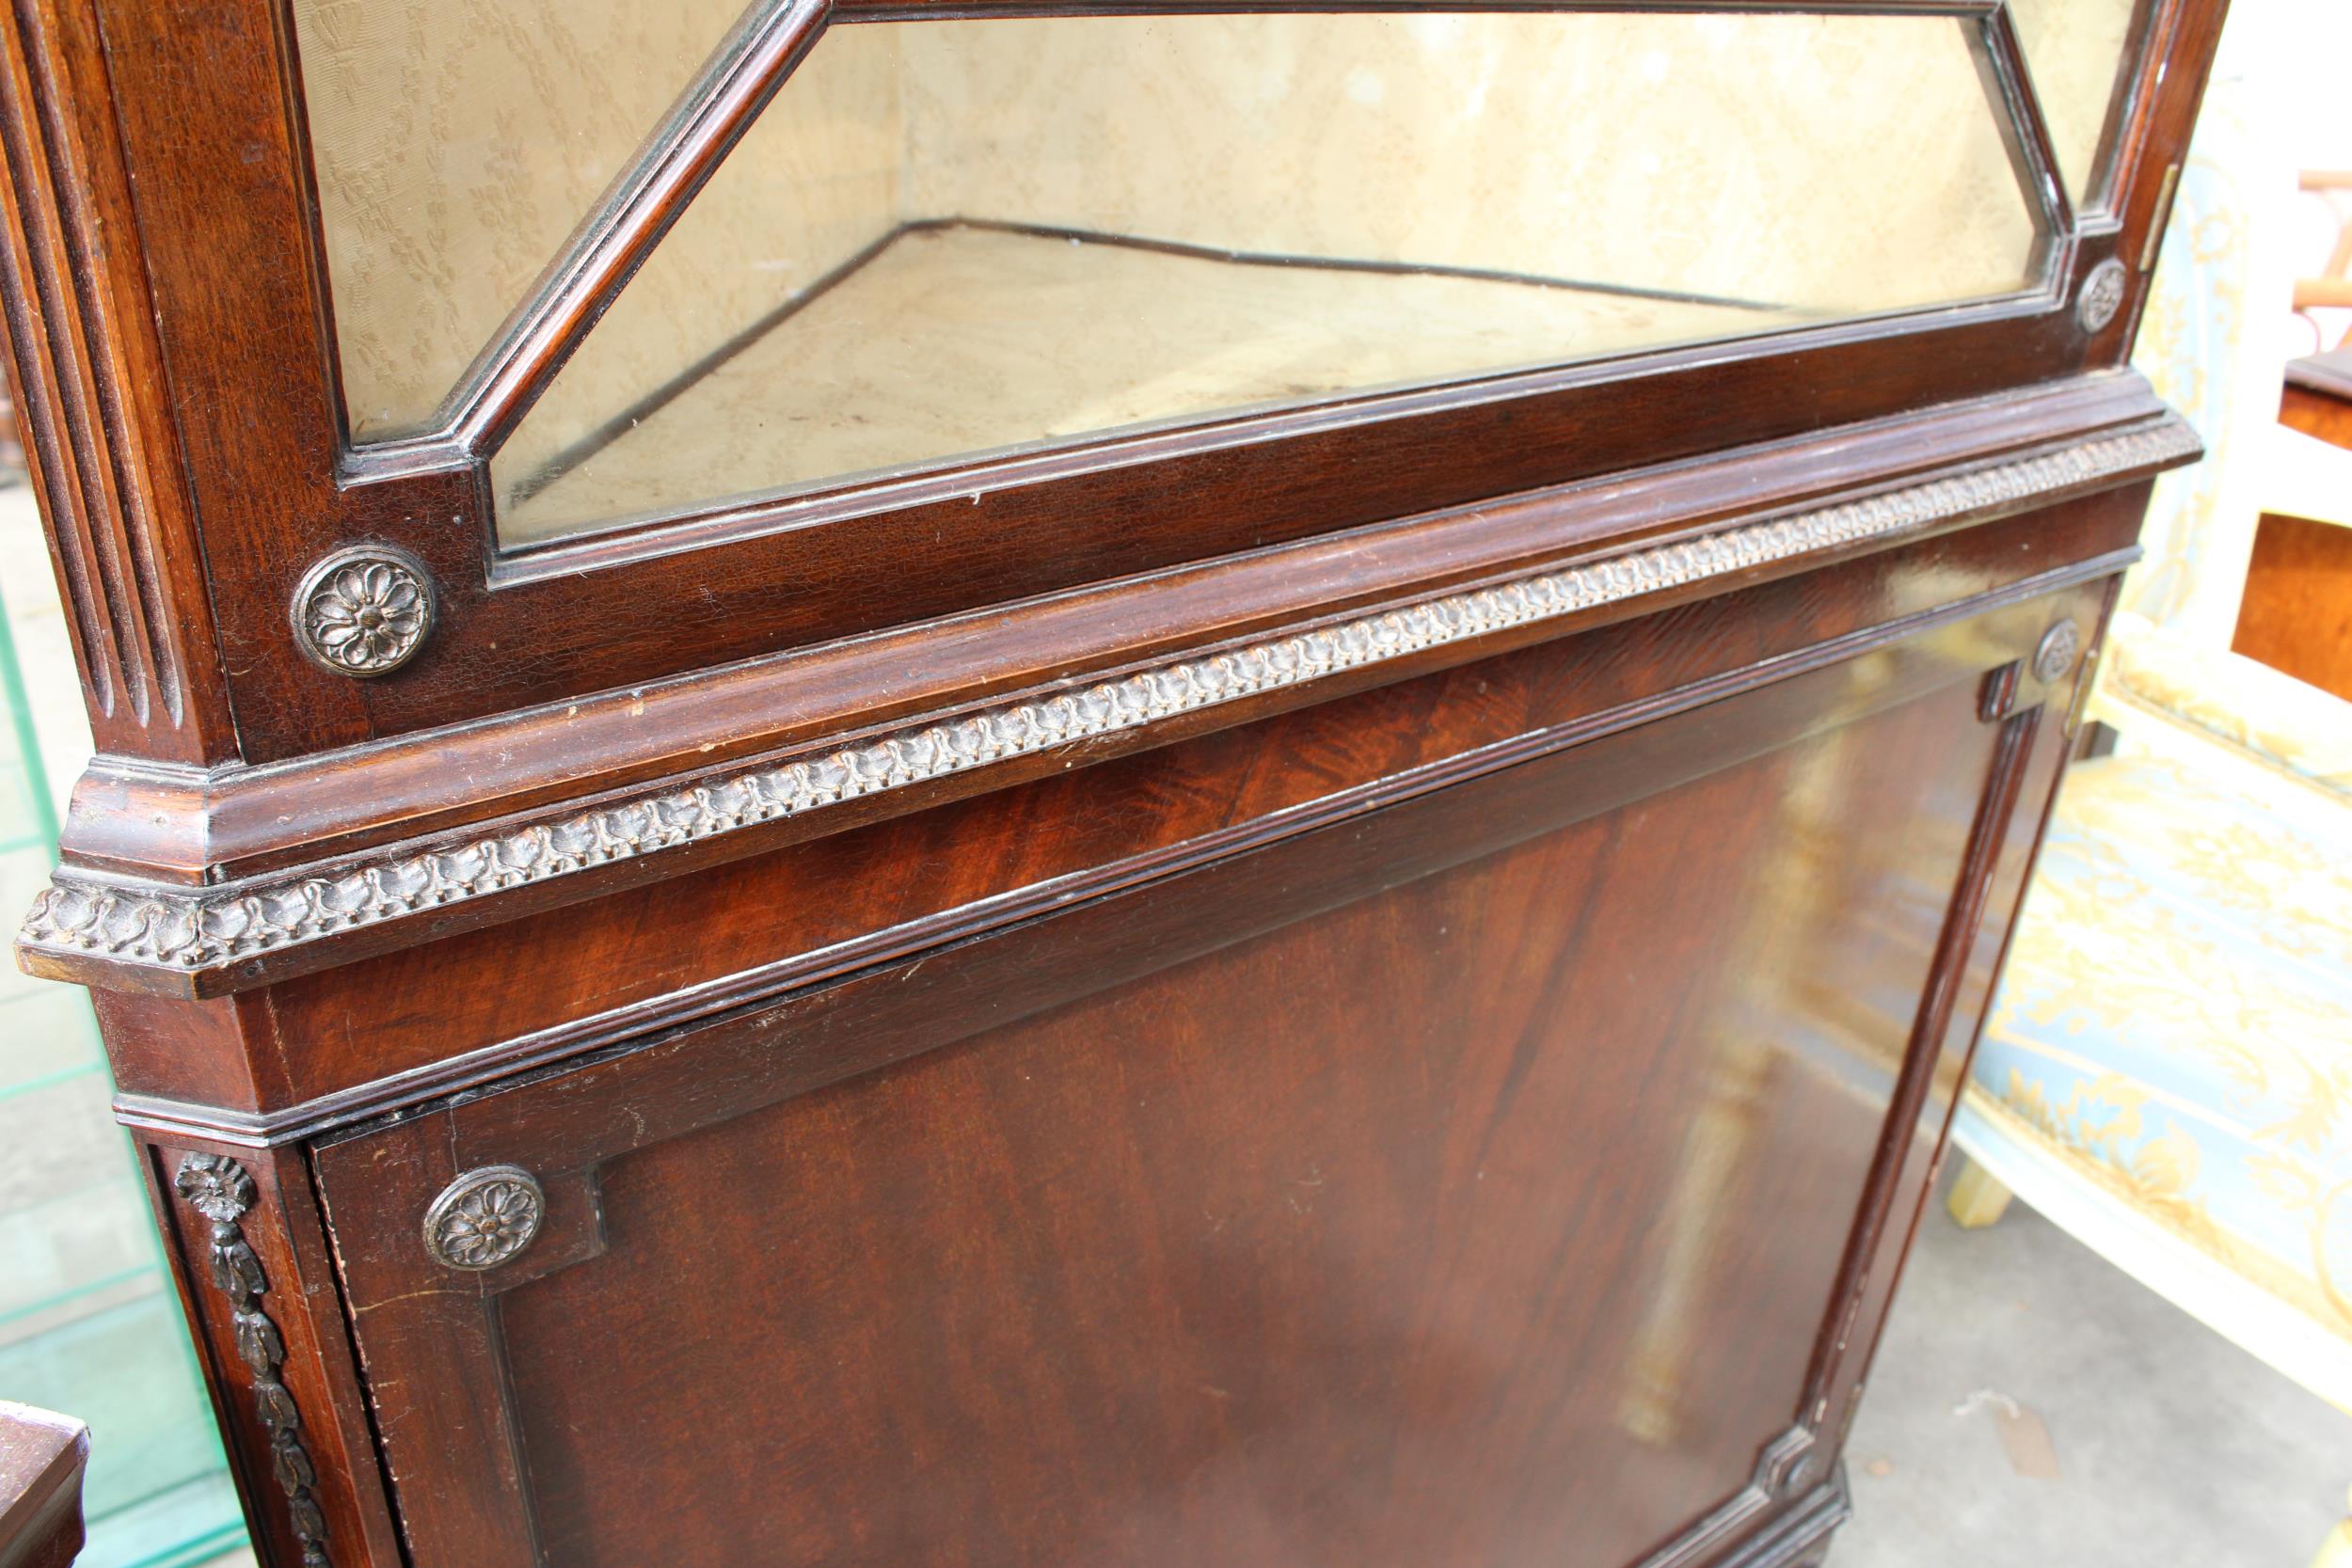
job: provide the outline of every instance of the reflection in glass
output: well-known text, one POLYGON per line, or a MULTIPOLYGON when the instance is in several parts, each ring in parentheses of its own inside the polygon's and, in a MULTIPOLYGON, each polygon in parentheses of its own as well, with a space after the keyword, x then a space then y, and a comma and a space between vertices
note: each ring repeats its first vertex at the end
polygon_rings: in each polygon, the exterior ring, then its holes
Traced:
POLYGON ((2078 209, 2103 198, 2109 171, 2099 160, 2112 105, 2122 92, 2133 62, 2124 55, 2136 17, 2148 0, 2010 0, 2010 9, 2052 141, 2060 176, 2078 209))
POLYGON ((1948 17, 1487 14, 1277 14, 838 24, 826 35, 493 462, 506 543, 1091 434, 2004 293, 2027 285, 2039 237, 1961 23, 1948 17))

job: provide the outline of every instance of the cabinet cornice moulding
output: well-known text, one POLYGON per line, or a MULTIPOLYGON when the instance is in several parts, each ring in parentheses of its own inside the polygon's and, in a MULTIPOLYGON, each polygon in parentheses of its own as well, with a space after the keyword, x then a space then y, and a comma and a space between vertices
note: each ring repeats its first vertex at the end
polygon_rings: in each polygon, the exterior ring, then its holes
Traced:
POLYGON ((102 754, 78 784, 63 836, 64 859, 75 873, 200 887, 241 881, 711 772, 962 712, 1018 694, 1124 675, 1167 658, 1572 563, 1606 550, 1837 502, 2133 428, 2166 413, 2142 377, 2125 371, 2071 378, 2010 395, 1939 405, 1891 420, 1430 513, 824 645, 802 647, 651 683, 267 764, 201 767, 102 754))
POLYGON ((65 866, 39 897, 19 939, 19 960, 29 972, 97 985, 183 995, 216 995, 332 963, 358 934, 376 932, 371 945, 402 946, 545 906, 514 896, 532 888, 575 897, 745 853, 782 842, 763 827, 807 821, 818 832, 870 817, 841 810, 853 800, 912 810, 932 799, 924 785, 983 788, 1022 776, 1010 764, 1046 759, 1090 741, 1099 751, 1152 744, 1169 721, 1343 675, 1447 651, 1468 657, 1499 634, 1581 624, 1595 613, 1634 613, 1677 593, 1714 590, 2080 491, 2128 481, 2194 458, 2201 448, 2186 422, 2166 413, 2125 428, 1777 515, 1715 521, 1648 543, 1612 546, 1546 570, 1156 659, 1117 678, 1062 685, 761 762, 716 768, 501 824, 398 844, 328 863, 290 866, 215 885, 169 885, 65 866))

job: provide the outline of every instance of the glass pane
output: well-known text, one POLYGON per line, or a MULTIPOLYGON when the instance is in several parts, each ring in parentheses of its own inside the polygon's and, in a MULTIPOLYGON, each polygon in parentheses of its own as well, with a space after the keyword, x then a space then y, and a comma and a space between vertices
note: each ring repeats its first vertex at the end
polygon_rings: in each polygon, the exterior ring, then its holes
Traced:
POLYGON ((2147 0, 2010 0, 2010 8, 2063 180, 2078 209, 2103 199, 2107 170, 2099 163, 2103 138, 2113 103, 2127 79, 2126 49, 2137 15, 2147 0))
POLYGON ((400 0, 396 3, 295 0, 294 9, 348 416, 355 437, 383 438, 421 427, 742 12, 744 0, 400 0))
POLYGON ((514 545, 732 498, 796 490, 1109 431, 2011 292, 2028 283, 2039 239, 1961 22, 1947 17, 1297 13, 838 24, 825 37, 493 462, 502 539, 514 545))

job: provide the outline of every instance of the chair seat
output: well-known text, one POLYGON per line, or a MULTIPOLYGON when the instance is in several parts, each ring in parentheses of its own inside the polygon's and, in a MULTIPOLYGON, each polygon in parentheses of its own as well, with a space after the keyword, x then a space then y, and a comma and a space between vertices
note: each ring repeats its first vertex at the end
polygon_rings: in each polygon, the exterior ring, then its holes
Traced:
POLYGON ((2171 759, 2116 756, 2080 764, 2068 779, 1973 1070, 1968 1103, 2002 1132, 2038 1147, 2340 1337, 2352 1341, 2352 812, 2314 797, 2307 810, 2255 800, 2171 759))

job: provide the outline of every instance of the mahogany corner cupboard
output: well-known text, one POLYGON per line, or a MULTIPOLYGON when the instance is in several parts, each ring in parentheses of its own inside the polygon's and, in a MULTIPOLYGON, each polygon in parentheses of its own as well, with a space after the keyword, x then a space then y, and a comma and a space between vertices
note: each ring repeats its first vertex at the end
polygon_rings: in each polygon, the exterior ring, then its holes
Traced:
POLYGON ((100 748, 15 951, 30 972, 89 987, 262 1557, 279 1567, 1767 1568, 1820 1561, 1849 1504, 1838 1456, 2074 733, 2074 705, 2156 474, 2200 448, 2125 360, 2222 13, 2218 0, 1803 0, 1425 5, 1060 0, 14 0, 0 16, 8 363, 100 748))

